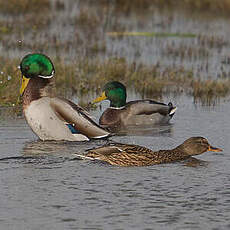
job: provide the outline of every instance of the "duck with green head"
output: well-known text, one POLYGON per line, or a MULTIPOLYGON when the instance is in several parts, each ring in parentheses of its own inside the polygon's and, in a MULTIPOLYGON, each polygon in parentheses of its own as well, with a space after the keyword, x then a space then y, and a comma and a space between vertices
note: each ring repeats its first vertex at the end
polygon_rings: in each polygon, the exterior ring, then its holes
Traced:
POLYGON ((106 162, 112 165, 121 166, 148 166, 158 164, 175 162, 185 160, 195 155, 199 155, 207 151, 211 151, 218 152, 222 151, 222 149, 211 146, 208 142, 206 138, 202 137, 191 137, 175 148, 170 150, 162 150, 154 151, 150 149, 140 146, 136 145, 122 144, 118 143, 107 145, 97 148, 91 149, 84 155, 76 155, 82 159, 95 160, 106 162))
POLYGON ((163 103, 148 99, 142 100, 138 100, 126 102, 127 93, 126 92, 126 88, 121 82, 113 81, 106 84, 103 89, 102 95, 94 100, 93 103, 100 102, 104 100, 110 100, 110 107, 105 110, 101 116, 99 122, 102 126, 110 129, 123 128, 130 126, 147 125, 163 124, 168 123, 173 116, 177 108, 173 106, 171 102, 167 105, 163 103))
POLYGON ((54 79, 55 72, 53 63, 46 55, 38 53, 25 55, 20 64, 20 68, 22 75, 22 83, 20 93, 23 98, 23 111, 26 119, 33 132, 42 140, 57 140, 80 141, 89 140, 93 138, 103 138, 109 136, 108 132, 98 125, 89 117, 87 112, 77 105, 68 100, 56 97, 54 79))

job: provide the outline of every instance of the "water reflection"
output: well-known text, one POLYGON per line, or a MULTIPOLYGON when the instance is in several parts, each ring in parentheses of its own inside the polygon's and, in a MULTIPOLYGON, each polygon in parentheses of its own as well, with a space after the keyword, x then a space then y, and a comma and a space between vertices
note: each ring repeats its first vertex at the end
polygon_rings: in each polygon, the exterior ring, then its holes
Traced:
POLYGON ((66 142, 48 141, 36 141, 32 142, 27 142, 24 147, 21 153, 25 156, 48 155, 54 155, 52 154, 58 155, 62 155, 68 153, 69 155, 68 147, 66 144, 66 142))
POLYGON ((0 158, 0 162, 10 164, 8 163, 25 164, 41 164, 43 165, 60 163, 71 160, 76 159, 76 153, 84 153, 87 149, 99 146, 106 142, 101 141, 97 142, 83 142, 77 143, 79 142, 53 141, 43 141, 37 140, 39 141, 26 142, 19 156, 14 156, 4 157, 0 158))
MULTIPOLYGON (((45 141, 37 140, 39 141, 26 142, 21 152, 22 156, 42 156, 46 155, 65 156, 70 157, 77 153, 84 153, 89 149, 112 143, 114 143, 113 136, 107 139, 99 140, 92 140, 88 142, 80 142, 58 141, 45 141)), ((160 125, 152 127, 146 126, 138 126, 140 127, 130 126, 124 130, 117 130, 116 136, 119 135, 122 143, 122 136, 149 136, 147 137, 156 136, 165 136, 169 137, 172 136, 172 132, 173 124, 169 124, 165 125, 160 125)))
POLYGON ((69 159, 73 158, 75 153, 82 153, 86 151, 87 149, 97 147, 101 145, 105 144, 109 141, 107 140, 95 140, 97 141, 83 142, 78 142, 58 141, 40 141, 30 142, 26 143, 22 150, 21 154, 24 156, 45 156, 43 155, 49 156, 53 156, 68 157, 69 159))
POLYGON ((185 166, 192 167, 198 167, 203 166, 207 167, 209 163, 209 162, 202 160, 192 157, 189 158, 183 162, 184 167, 185 166))
POLYGON ((130 126, 126 127, 126 129, 119 130, 113 129, 112 131, 118 135, 123 136, 121 135, 134 136, 165 136, 169 137, 172 136, 173 130, 173 124, 168 124, 164 125, 159 125, 149 126, 145 125, 141 126, 130 126))

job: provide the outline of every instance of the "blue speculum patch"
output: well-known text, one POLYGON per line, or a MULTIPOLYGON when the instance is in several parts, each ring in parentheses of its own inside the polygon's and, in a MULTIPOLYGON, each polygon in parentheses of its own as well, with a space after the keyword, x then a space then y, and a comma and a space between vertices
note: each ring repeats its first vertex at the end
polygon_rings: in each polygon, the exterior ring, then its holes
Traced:
POLYGON ((78 130, 71 124, 66 124, 69 129, 70 130, 72 134, 79 134, 80 133, 79 130, 78 130))

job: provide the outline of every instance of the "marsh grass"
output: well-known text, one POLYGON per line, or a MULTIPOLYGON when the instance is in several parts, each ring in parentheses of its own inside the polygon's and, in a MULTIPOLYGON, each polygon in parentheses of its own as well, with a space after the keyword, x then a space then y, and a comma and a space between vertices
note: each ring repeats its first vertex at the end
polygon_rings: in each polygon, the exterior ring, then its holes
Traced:
POLYGON ((18 102, 19 96, 18 92, 20 85, 20 72, 18 68, 17 69, 18 63, 14 60, 9 60, 5 58, 1 57, 0 60, 1 60, 0 65, 0 104, 3 106, 15 106, 18 102))
MULTIPOLYGON (((193 96, 195 101, 207 102, 210 103, 218 98, 225 97, 230 94, 230 79, 226 77, 215 80, 210 79, 206 80, 201 80, 195 77, 192 71, 188 71, 183 68, 162 68, 159 64, 150 66, 143 65, 130 64, 123 58, 112 58, 105 61, 82 59, 74 62, 70 64, 66 64, 62 59, 53 59, 56 71, 55 78, 58 95, 65 97, 69 97, 76 95, 81 98, 87 98, 87 95, 93 92, 100 93, 103 86, 109 81, 115 80, 123 82, 128 88, 133 89, 145 97, 154 98, 169 94, 179 95, 182 93, 193 96)), ((1 106, 15 106, 21 103, 19 99, 19 92, 21 77, 20 71, 17 67, 19 64, 19 60, 9 60, 1 57, 0 70, 0 96, 1 106)))
POLYGON ((11 25, 6 21, 0 21, 0 38, 3 34, 4 35, 11 33, 13 29, 12 25, 11 25))
POLYGON ((125 58, 112 58, 104 61, 83 59, 67 65, 59 59, 54 61, 56 68, 56 85, 59 94, 63 96, 75 94, 81 98, 85 97, 93 92, 99 93, 106 82, 115 80, 123 82, 128 87, 126 88, 134 89, 139 93, 147 97, 160 97, 169 94, 179 95, 182 93, 192 96, 198 101, 202 102, 206 101, 210 103, 218 98, 225 97, 230 94, 230 80, 228 77, 220 78, 217 80, 207 79, 209 80, 201 80, 197 78, 194 75, 192 71, 185 70, 184 68, 164 68, 158 64, 149 66, 143 64, 137 65, 135 63, 129 64, 125 58))
POLYGON ((217 35, 213 36, 204 35, 200 35, 198 36, 197 37, 197 41, 199 45, 203 47, 214 48, 223 48, 225 46, 229 45, 229 41, 224 39, 223 37, 217 35))
POLYGON ((230 89, 230 80, 227 78, 220 80, 204 80, 206 81, 196 80, 192 81, 191 84, 193 90, 192 94, 194 98, 195 103, 198 102, 200 102, 205 105, 210 105, 215 104, 215 102, 219 100, 222 97, 229 95, 230 89))
POLYGON ((188 58, 186 59, 190 59, 192 58, 197 59, 202 58, 200 59, 208 58, 210 54, 209 49, 211 49, 205 46, 192 46, 181 44, 179 46, 175 46, 175 44, 167 44, 165 48, 165 49, 162 50, 162 54, 165 55, 174 57, 178 57, 182 60, 188 58))
POLYGON ((82 9, 79 14, 75 17, 74 22, 75 24, 82 28, 88 29, 92 29, 92 30, 96 28, 97 28, 98 24, 100 23, 99 18, 96 14, 95 12, 91 12, 90 15, 87 9, 82 9))
MULTIPOLYGON (((115 10, 119 12, 121 11, 127 14, 128 14, 133 11, 141 11, 149 9, 152 6, 158 7, 159 9, 170 8, 184 8, 190 11, 197 11, 201 12, 214 13, 220 16, 224 14, 225 16, 229 14, 230 8, 230 0, 136 0, 130 1, 116 0, 115 9, 115 10)), ((109 4, 108 1, 101 1, 105 5, 109 4)))
MULTIPOLYGON (((131 63, 125 58, 104 58, 112 55, 109 51, 107 40, 109 36, 119 37, 126 36, 160 37, 161 40, 173 37, 180 39, 190 39, 194 41, 195 46, 183 42, 176 46, 172 42, 167 43, 162 51, 162 56, 177 57, 190 60, 191 58, 205 60, 201 67, 208 69, 208 60, 212 55, 213 48, 224 48, 229 46, 229 42, 224 37, 217 35, 198 35, 187 33, 170 33, 166 31, 161 33, 145 32, 121 32, 130 29, 126 25, 117 19, 122 14, 128 17, 131 13, 135 12, 140 16, 150 11, 155 7, 184 7, 197 10, 222 13, 230 11, 230 0, 165 0, 142 0, 124 1, 120 0, 112 1, 89 1, 80 9, 78 14, 66 18, 63 23, 71 22, 77 29, 73 30, 75 35, 65 40, 61 39, 57 33, 49 37, 49 28, 55 20, 56 12, 51 10, 53 6, 59 11, 65 9, 65 2, 61 0, 56 1, 51 8, 51 0, 42 0, 38 1, 32 0, 0 0, 0 14, 8 14, 10 21, 2 17, 0 23, 0 38, 2 47, 7 51, 12 50, 36 52, 52 53, 68 55, 70 50, 76 50, 76 53, 83 54, 81 58, 77 57, 74 61, 66 62, 60 58, 53 59, 56 71, 56 87, 59 95, 70 97, 75 94, 81 98, 87 98, 87 95, 93 92, 99 93, 106 82, 113 80, 121 81, 129 88, 133 89, 145 97, 160 97, 167 94, 179 94, 184 93, 194 97, 194 101, 210 102, 217 98, 226 97, 230 92, 230 86, 229 73, 223 71, 219 75, 217 80, 200 80, 200 76, 195 76, 193 71, 179 66, 164 67, 159 64, 150 65, 131 63), (109 31, 119 31, 115 33, 105 33, 109 31), (39 40, 39 34, 45 39, 39 40), (24 39, 25 35, 33 39, 24 39), (103 58, 97 58, 101 53, 103 58), (99 7, 100 11, 95 11, 99 7), (109 22, 113 19, 114 23, 109 22)), ((21 75, 17 67, 21 60, 0 57, 0 106, 10 106, 20 104, 19 93, 21 75)), ((224 61, 228 65, 230 58, 226 57, 224 61)), ((201 73, 198 66, 194 71, 201 73)), ((136 49, 137 54, 142 51, 136 49)))
POLYGON ((137 36, 154 37, 170 37, 187 38, 192 38, 196 37, 196 35, 191 33, 167 33, 151 32, 133 32, 125 31, 123 32, 107 32, 106 34, 109 36, 137 36))
POLYGON ((4 14, 13 14, 15 15, 29 13, 33 12, 35 13, 44 12, 50 9, 50 1, 48 0, 38 0, 40 1, 34 0, 0 0, 0 12, 4 14))

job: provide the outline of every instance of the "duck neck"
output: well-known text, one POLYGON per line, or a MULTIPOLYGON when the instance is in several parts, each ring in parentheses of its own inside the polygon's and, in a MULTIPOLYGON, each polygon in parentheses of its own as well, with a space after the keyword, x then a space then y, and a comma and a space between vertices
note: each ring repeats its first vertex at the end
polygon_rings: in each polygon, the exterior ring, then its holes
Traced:
POLYGON ((53 78, 45 79, 38 77, 34 77, 30 79, 28 84, 24 92, 23 97, 23 109, 29 105, 32 101, 37 100, 43 97, 54 97, 55 95, 55 84, 53 78))
POLYGON ((127 101, 120 100, 116 100, 118 101, 110 101, 110 107, 119 108, 125 106, 126 102, 127 101))
POLYGON ((160 162, 158 163, 169 163, 171 162, 183 160, 189 158, 189 156, 182 151, 180 147, 179 149, 179 146, 171 150, 160 150, 158 153, 158 157, 160 162))

